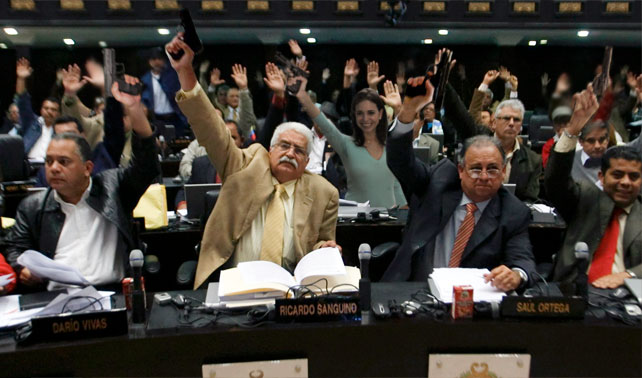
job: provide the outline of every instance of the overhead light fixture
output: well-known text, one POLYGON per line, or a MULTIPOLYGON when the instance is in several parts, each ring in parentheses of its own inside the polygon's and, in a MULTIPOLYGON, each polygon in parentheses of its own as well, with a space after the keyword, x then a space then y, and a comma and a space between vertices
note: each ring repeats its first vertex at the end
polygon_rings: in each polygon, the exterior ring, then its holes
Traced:
POLYGON ((291 9, 294 11, 314 11, 314 1, 294 0, 291 3, 291 9))
POLYGON ((556 13, 563 15, 568 15, 579 14, 583 12, 584 4, 584 0, 577 1, 567 1, 557 0, 556 9, 556 13))
POLYGON ((316 38, 312 37, 308 37, 310 38, 307 38, 307 42, 311 44, 313 44, 317 42, 316 38))
POLYGON ((468 14, 486 14, 491 13, 492 9, 492 5, 493 1, 466 0, 467 6, 466 10, 468 14))
POLYGON ((178 3, 177 0, 155 0, 155 6, 156 10, 164 11, 173 10, 177 10, 180 8, 178 3))
POLYGON ((107 1, 108 9, 111 11, 127 11, 132 9, 132 6, 130 0, 109 0, 107 1))
POLYGON ((589 31, 587 30, 581 30, 577 32, 577 36, 580 37, 585 38, 583 37, 588 37, 589 33, 589 31))
POLYGON ((545 45, 549 42, 545 39, 541 39, 543 40, 540 40, 540 45, 545 45))
POLYGON ((157 30, 160 35, 168 35, 170 34, 170 30, 166 28, 158 28, 157 30))
POLYGON ((4 43, 0 43, 0 49, 6 49, 8 48, 6 44, 4 43))
POLYGON ((336 6, 337 6, 336 10, 339 12, 357 12, 361 9, 359 7, 361 2, 357 1, 350 1, 338 0, 336 6))
POLYGON ((424 1, 423 4, 423 12, 428 13, 442 13, 446 12, 446 2, 444 1, 424 1))
POLYGON ((518 0, 511 0, 511 10, 514 14, 523 15, 536 15, 539 11, 539 1, 529 0, 530 1, 518 0))
POLYGON ((621 15, 623 14, 627 14, 631 12, 631 1, 604 0, 604 13, 611 15, 617 14, 621 15))
POLYGON ((62 10, 66 10, 77 11, 85 10, 85 8, 83 0, 60 0, 60 6, 62 10))
POLYGON ((219 12, 224 10, 224 2, 221 0, 203 0, 201 3, 201 9, 204 11, 217 11, 219 12))
POLYGON ((5 26, 4 31, 7 35, 18 35, 18 31, 14 28, 10 27, 6 27, 5 26))
POLYGON ((106 42, 104 41, 99 41, 98 44, 101 48, 106 48, 108 46, 106 42))
POLYGON ((300 29, 299 30, 300 34, 307 35, 311 33, 311 30, 307 28, 302 28, 300 29))
POLYGON ((269 1, 248 0, 247 3, 247 9, 248 11, 261 12, 265 12, 270 10, 270 5, 269 1))
POLYGON ((446 29, 440 29, 439 31, 438 29, 438 34, 444 36, 449 34, 449 31, 446 29))
POLYGON ((10 6, 12 10, 17 11, 35 11, 36 9, 35 1, 33 0, 10 0, 10 6))
POLYGON ((424 39, 420 42, 423 44, 432 44, 433 42, 433 40, 429 38, 425 38, 427 39, 424 39))
POLYGON ((69 38, 64 38, 63 41, 66 45, 70 46, 75 45, 75 41, 73 39, 69 38))
POLYGON ((530 40, 528 43, 529 46, 535 46, 537 45, 537 41, 533 40, 530 40))

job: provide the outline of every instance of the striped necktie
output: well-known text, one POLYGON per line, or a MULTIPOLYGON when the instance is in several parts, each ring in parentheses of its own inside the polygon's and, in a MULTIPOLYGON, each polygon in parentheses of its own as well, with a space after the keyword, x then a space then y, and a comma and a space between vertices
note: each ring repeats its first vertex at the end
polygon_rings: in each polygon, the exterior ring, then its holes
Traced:
POLYGON ((463 253, 467 244, 467 243, 471 236, 475 225, 474 213, 477 209, 477 206, 473 202, 466 204, 466 214, 458 230, 451 255, 449 262, 449 267, 454 268, 459 267, 463 253))

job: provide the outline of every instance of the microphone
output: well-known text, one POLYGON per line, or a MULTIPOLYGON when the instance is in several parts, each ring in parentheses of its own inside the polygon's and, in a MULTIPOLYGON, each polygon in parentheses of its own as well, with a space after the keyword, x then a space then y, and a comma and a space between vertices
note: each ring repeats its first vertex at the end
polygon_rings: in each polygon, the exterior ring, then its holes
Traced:
POLYGON ((144 293, 141 280, 142 274, 142 269, 144 262, 144 257, 142 251, 138 249, 135 249, 130 252, 129 259, 130 265, 133 271, 134 285, 132 293, 132 311, 133 309, 132 319, 133 323, 145 323, 145 302, 144 293))
POLYGON ((588 278, 587 273, 589 265, 589 251, 587 243, 583 242, 577 242, 574 247, 574 253, 576 260, 576 277, 575 282, 576 290, 576 294, 588 300, 588 278))
POLYGON ((359 286, 360 302, 362 317, 362 323, 367 324, 371 322, 371 283, 369 277, 369 264, 371 257, 371 248, 369 244, 363 242, 358 249, 358 255, 360 262, 361 279, 359 281, 359 286))

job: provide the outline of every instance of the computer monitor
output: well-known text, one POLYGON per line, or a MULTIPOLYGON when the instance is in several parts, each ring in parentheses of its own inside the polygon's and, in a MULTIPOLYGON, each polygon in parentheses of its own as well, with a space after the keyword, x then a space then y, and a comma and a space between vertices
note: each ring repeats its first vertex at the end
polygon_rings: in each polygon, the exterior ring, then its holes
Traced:
POLYGON ((187 218, 193 220, 200 220, 200 218, 203 214, 205 207, 205 195, 208 191, 218 189, 220 190, 221 184, 185 184, 184 187, 185 197, 187 208, 187 218))

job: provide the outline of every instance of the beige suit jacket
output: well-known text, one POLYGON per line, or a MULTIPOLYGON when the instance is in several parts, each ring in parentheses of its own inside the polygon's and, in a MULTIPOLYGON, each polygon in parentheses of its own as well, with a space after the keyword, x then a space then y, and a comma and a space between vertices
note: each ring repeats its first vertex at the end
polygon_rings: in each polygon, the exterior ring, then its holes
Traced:
MULTIPOLYGON (((176 99, 181 110, 186 116, 200 144, 205 148, 223 183, 216 205, 207 222, 204 232, 194 285, 195 289, 200 287, 214 271, 223 265, 232 255, 238 241, 249 228, 262 206, 274 191, 268 153, 262 145, 255 144, 245 149, 237 148, 222 120, 215 112, 213 106, 201 88, 195 97, 186 99, 182 91, 177 94, 176 99)), ((294 195, 294 245, 297 262, 307 253, 317 248, 326 241, 335 239, 336 224, 338 209, 338 191, 322 177, 306 171, 297 183, 294 195)))

